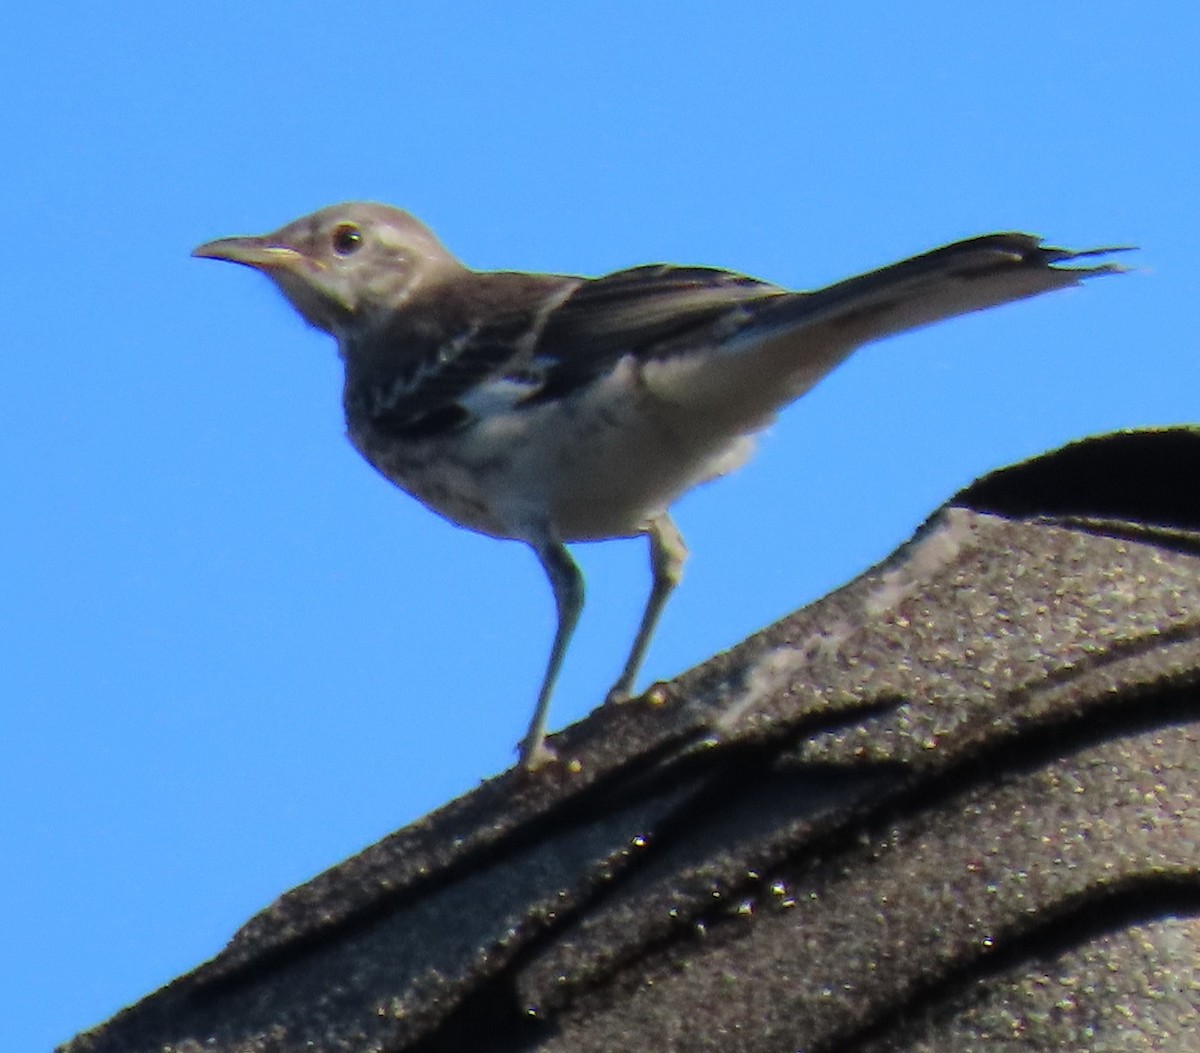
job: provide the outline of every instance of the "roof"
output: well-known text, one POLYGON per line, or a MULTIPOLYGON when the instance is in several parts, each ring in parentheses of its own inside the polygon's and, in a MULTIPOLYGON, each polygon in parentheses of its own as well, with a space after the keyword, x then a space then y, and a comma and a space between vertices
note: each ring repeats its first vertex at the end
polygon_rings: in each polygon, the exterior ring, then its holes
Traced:
POLYGON ((286 894, 246 924, 220 955, 62 1048, 72 1053, 153 1051, 718 1050, 723 1051, 1021 1049, 1177 1048, 1200 1028, 1200 695, 1200 431, 1168 429, 1099 436, 983 478, 941 508, 904 547, 848 585, 630 704, 602 708, 554 739, 564 765, 532 775, 509 771, 286 894))

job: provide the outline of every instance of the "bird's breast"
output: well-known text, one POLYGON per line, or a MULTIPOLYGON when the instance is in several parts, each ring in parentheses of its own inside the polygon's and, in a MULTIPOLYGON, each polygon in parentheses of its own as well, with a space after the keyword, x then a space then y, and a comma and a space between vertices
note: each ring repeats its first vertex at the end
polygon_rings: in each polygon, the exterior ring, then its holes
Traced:
POLYGON ((461 526, 496 537, 524 539, 539 535, 545 523, 564 541, 596 540, 637 535, 688 488, 737 466, 749 450, 751 439, 740 435, 707 436, 700 442, 693 431, 677 429, 667 408, 647 393, 638 375, 641 367, 632 358, 622 361, 612 373, 561 400, 503 407, 474 416, 465 425, 438 435, 396 436, 348 415, 349 438, 362 455, 387 478, 439 514, 461 526))

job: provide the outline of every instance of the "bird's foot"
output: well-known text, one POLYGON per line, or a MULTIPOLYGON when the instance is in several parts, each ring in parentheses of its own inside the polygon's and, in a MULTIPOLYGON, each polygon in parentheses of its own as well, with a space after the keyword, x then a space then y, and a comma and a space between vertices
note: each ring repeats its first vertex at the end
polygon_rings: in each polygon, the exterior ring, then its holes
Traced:
POLYGON ((643 700, 651 706, 660 706, 666 703, 669 695, 669 687, 667 683, 660 681, 652 685, 641 695, 634 694, 631 690, 631 685, 619 682, 611 688, 605 698, 604 705, 620 705, 635 700, 643 700))
POLYGON ((626 703, 635 697, 633 691, 633 677, 627 669, 611 687, 605 698, 604 705, 617 705, 626 703))
POLYGON ((608 706, 624 704, 630 701, 632 696, 627 687, 620 685, 616 685, 605 695, 604 705, 608 706))
POLYGON ((526 739, 519 746, 520 766, 525 772, 533 773, 559 763, 560 759, 556 751, 546 743, 544 736, 539 736, 534 739, 526 739))

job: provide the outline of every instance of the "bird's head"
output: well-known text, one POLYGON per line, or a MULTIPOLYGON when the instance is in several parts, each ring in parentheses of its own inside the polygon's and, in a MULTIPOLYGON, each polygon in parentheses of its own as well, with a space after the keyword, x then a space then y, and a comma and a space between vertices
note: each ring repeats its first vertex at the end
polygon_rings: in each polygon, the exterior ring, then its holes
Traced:
POLYGON ((431 284, 462 268, 426 227, 406 212, 382 204, 353 202, 327 207, 292 222, 270 234, 222 238, 199 245, 192 256, 236 262, 260 271, 270 277, 309 324, 337 336, 372 326, 376 318, 384 318, 404 305, 419 286, 431 284))

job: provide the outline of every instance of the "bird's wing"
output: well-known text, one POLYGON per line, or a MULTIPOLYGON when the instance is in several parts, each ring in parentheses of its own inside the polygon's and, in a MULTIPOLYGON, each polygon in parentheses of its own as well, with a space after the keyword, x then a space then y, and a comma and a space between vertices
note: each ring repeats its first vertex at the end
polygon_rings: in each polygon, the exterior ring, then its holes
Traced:
MULTIPOLYGON (((387 386, 375 385, 367 415, 376 429, 399 438, 424 438, 463 427, 491 412, 538 405, 573 392, 606 373, 626 354, 644 359, 698 349, 723 337, 743 323, 750 313, 739 309, 781 295, 785 290, 743 275, 711 268, 650 265, 617 272, 598 279, 562 279, 539 286, 507 284, 508 297, 494 301, 490 310, 472 310, 476 322, 418 340, 409 332, 390 337, 410 348, 402 369, 392 367, 387 386)), ((497 283, 517 282, 530 276, 499 274, 487 276, 497 283)))
POLYGON ((528 360, 528 346, 536 317, 532 310, 512 309, 472 323, 452 334, 428 334, 421 338, 408 333, 390 338, 408 349, 403 365, 388 372, 388 382, 363 386, 369 401, 365 415, 376 430, 401 439, 425 438, 461 428, 480 415, 481 407, 473 405, 486 390, 505 383, 536 391, 541 378, 526 382, 521 378, 522 362, 528 360))
POLYGON ((727 336, 750 317, 749 307, 784 294, 783 288, 721 269, 650 264, 584 282, 549 314, 532 354, 530 365, 541 374, 541 386, 527 397, 528 404, 542 402, 568 394, 607 372, 623 357, 630 354, 642 360, 702 349, 727 336))
POLYGON ((663 265, 641 266, 594 279, 500 273, 476 276, 484 282, 473 287, 471 310, 455 314, 476 321, 395 339, 409 348, 402 370, 391 367, 388 385, 377 388, 367 415, 378 429, 402 438, 434 435, 470 424, 492 413, 531 408, 571 394, 611 371, 627 355, 644 362, 687 359, 721 347, 720 369, 696 356, 691 374, 673 373, 677 397, 708 405, 714 399, 729 401, 731 387, 742 383, 738 369, 748 373, 759 402, 772 405, 794 398, 860 344, 942 319, 1034 295, 1122 268, 1112 263, 1088 264, 1091 258, 1121 249, 1067 250, 1049 247, 1028 234, 1006 233, 965 240, 810 293, 797 293, 733 272, 710 268, 663 265), (739 350, 756 349, 777 359, 769 368, 739 350), (686 380, 692 395, 685 398, 680 385, 686 380), (809 335, 803 349, 796 343, 801 333, 809 335))

